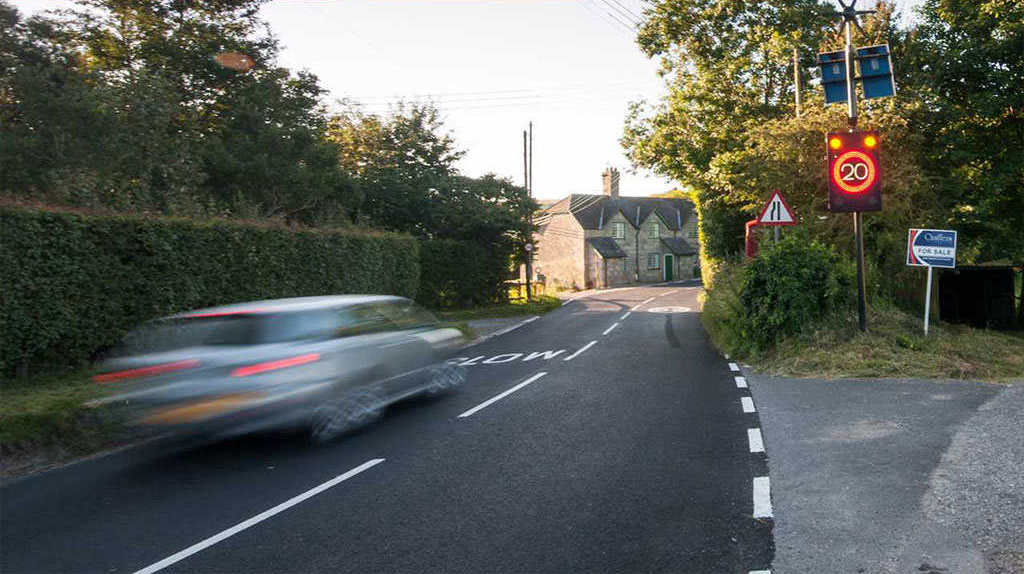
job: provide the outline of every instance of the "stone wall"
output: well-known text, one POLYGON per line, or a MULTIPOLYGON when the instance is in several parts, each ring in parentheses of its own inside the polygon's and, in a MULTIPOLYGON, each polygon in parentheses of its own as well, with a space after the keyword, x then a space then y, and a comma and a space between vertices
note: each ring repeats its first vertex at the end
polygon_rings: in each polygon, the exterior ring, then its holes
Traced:
POLYGON ((534 273, 544 276, 545 286, 553 288, 569 288, 582 289, 586 287, 586 280, 584 270, 586 258, 584 248, 584 232, 575 217, 567 212, 552 215, 542 234, 536 234, 534 243, 536 247, 533 262, 534 273))

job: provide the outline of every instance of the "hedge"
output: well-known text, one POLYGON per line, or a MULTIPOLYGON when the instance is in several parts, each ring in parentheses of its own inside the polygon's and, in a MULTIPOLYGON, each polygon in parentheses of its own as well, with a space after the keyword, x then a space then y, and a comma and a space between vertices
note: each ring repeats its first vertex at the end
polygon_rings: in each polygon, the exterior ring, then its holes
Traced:
POLYGON ((739 296, 744 312, 742 327, 743 338, 753 351, 762 351, 772 347, 778 338, 799 333, 803 329, 825 317, 849 309, 852 302, 850 295, 854 292, 854 269, 851 261, 842 259, 831 246, 791 234, 779 243, 768 246, 744 268, 743 283, 739 296))
POLYGON ((208 221, 128 215, 85 215, 0 206, 0 376, 59 365, 64 368, 83 364, 118 341, 129 329, 149 319, 185 310, 241 301, 339 293, 384 293, 415 297, 420 277, 418 241, 408 236, 384 233, 329 230, 291 230, 272 226, 214 220, 208 221))
POLYGON ((505 282, 508 276, 508 263, 510 254, 495 246, 486 246, 470 242, 441 239, 422 241, 420 246, 421 268, 420 291, 418 300, 425 305, 435 308, 465 307, 507 301, 508 295, 505 289, 505 282))

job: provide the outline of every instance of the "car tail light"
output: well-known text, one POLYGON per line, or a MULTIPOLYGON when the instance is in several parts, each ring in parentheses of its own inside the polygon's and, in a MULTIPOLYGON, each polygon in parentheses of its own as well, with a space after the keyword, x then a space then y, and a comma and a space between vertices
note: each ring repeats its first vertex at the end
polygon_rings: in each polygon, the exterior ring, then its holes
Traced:
POLYGON ((312 353, 273 361, 258 363, 234 369, 231 373, 231 377, 243 377, 300 365, 318 361, 321 355, 317 353, 312 353))
POLYGON ((198 366, 199 362, 195 360, 185 360, 174 362, 161 364, 145 367, 100 374, 93 377, 94 382, 103 383, 126 379, 146 377, 181 370, 194 368, 198 366))

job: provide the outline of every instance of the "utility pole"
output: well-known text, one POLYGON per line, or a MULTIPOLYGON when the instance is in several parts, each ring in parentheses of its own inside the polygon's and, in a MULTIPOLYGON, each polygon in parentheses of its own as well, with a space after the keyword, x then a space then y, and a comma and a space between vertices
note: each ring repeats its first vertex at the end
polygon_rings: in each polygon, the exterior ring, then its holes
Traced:
MULTIPOLYGON (((527 237, 525 248, 526 250, 526 260, 525 264, 526 268, 526 292, 528 301, 532 301, 532 234, 527 237)), ((526 189, 528 197, 532 196, 530 189, 530 169, 528 155, 529 148, 528 135, 528 130, 523 130, 523 151, 524 173, 524 188, 526 189)), ((528 228, 531 221, 531 212, 527 209, 524 214, 528 228)), ((531 132, 532 130, 532 121, 531 123, 531 132)))
POLYGON ((794 46, 793 51, 794 86, 795 90, 795 96, 796 116, 798 119, 801 115, 802 106, 801 83, 801 78, 799 68, 799 64, 798 47, 794 46))
MULTIPOLYGON (((533 181, 533 140, 532 121, 529 121, 529 128, 528 179, 528 189, 527 187, 528 198, 532 199, 533 181)), ((527 295, 528 301, 532 300, 532 284, 533 274, 532 270, 533 242, 532 231, 528 242, 530 247, 527 251, 526 269, 527 279, 527 295)), ((528 223, 532 223, 532 212, 529 216, 528 223)))
MULTIPOLYGON (((857 17, 862 14, 869 14, 875 11, 859 11, 855 9, 856 0, 850 0, 849 6, 838 0, 843 9, 842 16, 845 29, 845 58, 849 132, 854 132, 856 128, 858 115, 855 85, 855 53, 853 45, 853 29, 855 25, 859 28, 857 17)), ((857 262, 858 302, 859 329, 865 333, 867 329, 866 312, 866 291, 865 264, 862 211, 853 211, 857 262)))

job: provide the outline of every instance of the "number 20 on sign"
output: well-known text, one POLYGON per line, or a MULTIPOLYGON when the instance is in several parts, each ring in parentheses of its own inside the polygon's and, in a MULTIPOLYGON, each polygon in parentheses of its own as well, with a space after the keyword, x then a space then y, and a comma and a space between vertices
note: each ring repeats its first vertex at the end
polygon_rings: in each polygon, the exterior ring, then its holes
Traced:
POLYGON ((881 177, 878 159, 879 136, 875 131, 828 132, 826 140, 828 165, 829 210, 833 212, 860 212, 881 210, 881 177))

